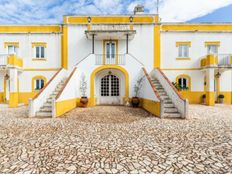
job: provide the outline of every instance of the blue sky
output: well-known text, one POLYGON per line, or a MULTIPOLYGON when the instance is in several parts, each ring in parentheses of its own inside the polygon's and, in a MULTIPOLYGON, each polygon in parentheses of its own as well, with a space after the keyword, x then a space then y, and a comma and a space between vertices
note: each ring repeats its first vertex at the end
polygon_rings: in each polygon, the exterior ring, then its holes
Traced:
MULTIPOLYGON (((146 13, 156 13, 156 0, 0 0, 0 24, 51 24, 62 23, 62 16, 65 15, 84 14, 82 15, 99 14, 131 14, 135 5, 140 4, 145 6, 146 13)), ((231 13, 232 9, 232 0, 160 0, 160 15, 163 22, 183 22, 187 21, 196 22, 209 22, 213 21, 220 22, 232 22, 232 17, 231 13)))

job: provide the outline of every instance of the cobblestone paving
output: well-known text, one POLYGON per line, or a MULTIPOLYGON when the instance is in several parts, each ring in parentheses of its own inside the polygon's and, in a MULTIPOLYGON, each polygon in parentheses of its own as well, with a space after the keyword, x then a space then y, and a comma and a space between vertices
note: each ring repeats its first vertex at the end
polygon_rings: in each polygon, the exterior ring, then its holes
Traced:
POLYGON ((17 109, 11 109, 3 108, 0 112, 0 173, 16 173, 20 174, 39 173, 55 173, 59 174, 68 173, 127 173, 186 173, 190 174, 195 173, 214 173, 216 174, 232 172, 232 106, 218 105, 215 107, 209 107, 198 105, 190 105, 190 110, 191 120, 158 119, 150 115, 142 109, 136 109, 124 107, 115 107, 109 106, 90 108, 78 108, 69 113, 64 117, 56 119, 47 118, 43 119, 33 118, 26 118, 26 107, 22 107, 17 109))

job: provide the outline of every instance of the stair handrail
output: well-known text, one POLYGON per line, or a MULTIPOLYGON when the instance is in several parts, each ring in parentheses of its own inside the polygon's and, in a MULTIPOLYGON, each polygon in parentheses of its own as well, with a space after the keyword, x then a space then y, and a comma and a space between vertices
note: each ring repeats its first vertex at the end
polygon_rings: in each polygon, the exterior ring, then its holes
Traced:
POLYGON ((62 69, 61 67, 53 76, 45 85, 32 99, 33 100, 35 100, 47 87, 51 82, 59 73, 62 69))
POLYGON ((153 82, 152 84, 152 81, 145 68, 143 66, 142 69, 151 86, 157 98, 161 101, 162 100, 154 84, 153 82))
POLYGON ((140 61, 133 55, 130 53, 127 54, 129 55, 135 60, 143 67, 144 67, 144 64, 140 61))
POLYGON ((63 92, 68 83, 72 77, 77 68, 76 66, 71 73, 68 78, 65 82, 63 86, 56 96, 55 99, 57 100, 63 92))
POLYGON ((90 53, 87 55, 78 62, 74 65, 76 66, 80 64, 80 63, 89 57, 92 53, 90 53))
MULTIPOLYGON (((168 95, 172 101, 173 103, 181 114, 183 119, 188 117, 188 100, 183 98, 179 93, 177 90, 167 77, 160 69, 161 68, 155 68, 156 71, 157 69, 158 74, 157 74, 158 76, 156 77, 160 82, 164 88, 167 88, 166 91, 168 95), (162 78, 160 78, 158 77, 162 76, 162 78), (158 75, 159 73, 161 75, 158 75), (164 84, 161 83, 165 82, 164 83, 164 84), (165 83, 166 80, 166 85, 165 83), (170 89, 172 90, 167 90, 170 89), (169 85, 169 89, 168 87, 169 85)), ((154 75, 156 75, 155 73, 154 75)))
POLYGON ((162 74, 165 79, 169 84, 178 96, 180 99, 184 101, 185 100, 180 94, 177 90, 175 86, 173 85, 167 77, 160 69, 161 68, 157 68, 158 71, 162 74))

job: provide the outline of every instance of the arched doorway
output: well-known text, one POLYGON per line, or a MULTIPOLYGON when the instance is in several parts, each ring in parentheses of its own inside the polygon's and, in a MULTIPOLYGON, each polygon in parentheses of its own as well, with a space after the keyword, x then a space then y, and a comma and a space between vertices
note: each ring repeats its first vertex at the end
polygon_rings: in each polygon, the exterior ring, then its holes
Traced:
POLYGON ((125 96, 125 79, 124 74, 120 71, 116 69, 106 69, 97 73, 95 77, 95 84, 96 88, 95 89, 96 99, 97 105, 122 105, 123 103, 123 99, 125 96))

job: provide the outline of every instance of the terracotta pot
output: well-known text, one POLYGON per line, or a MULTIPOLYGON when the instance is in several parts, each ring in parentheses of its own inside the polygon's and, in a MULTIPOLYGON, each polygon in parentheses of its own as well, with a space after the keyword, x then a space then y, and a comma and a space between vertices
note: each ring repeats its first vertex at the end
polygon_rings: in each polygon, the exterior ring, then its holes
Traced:
POLYGON ((138 107, 140 103, 140 99, 137 97, 133 97, 131 101, 132 107, 138 107))
POLYGON ((80 102, 81 103, 84 105, 86 105, 88 102, 88 98, 86 97, 81 97, 80 102))
POLYGON ((219 99, 219 103, 222 104, 224 103, 224 98, 217 98, 219 99))

